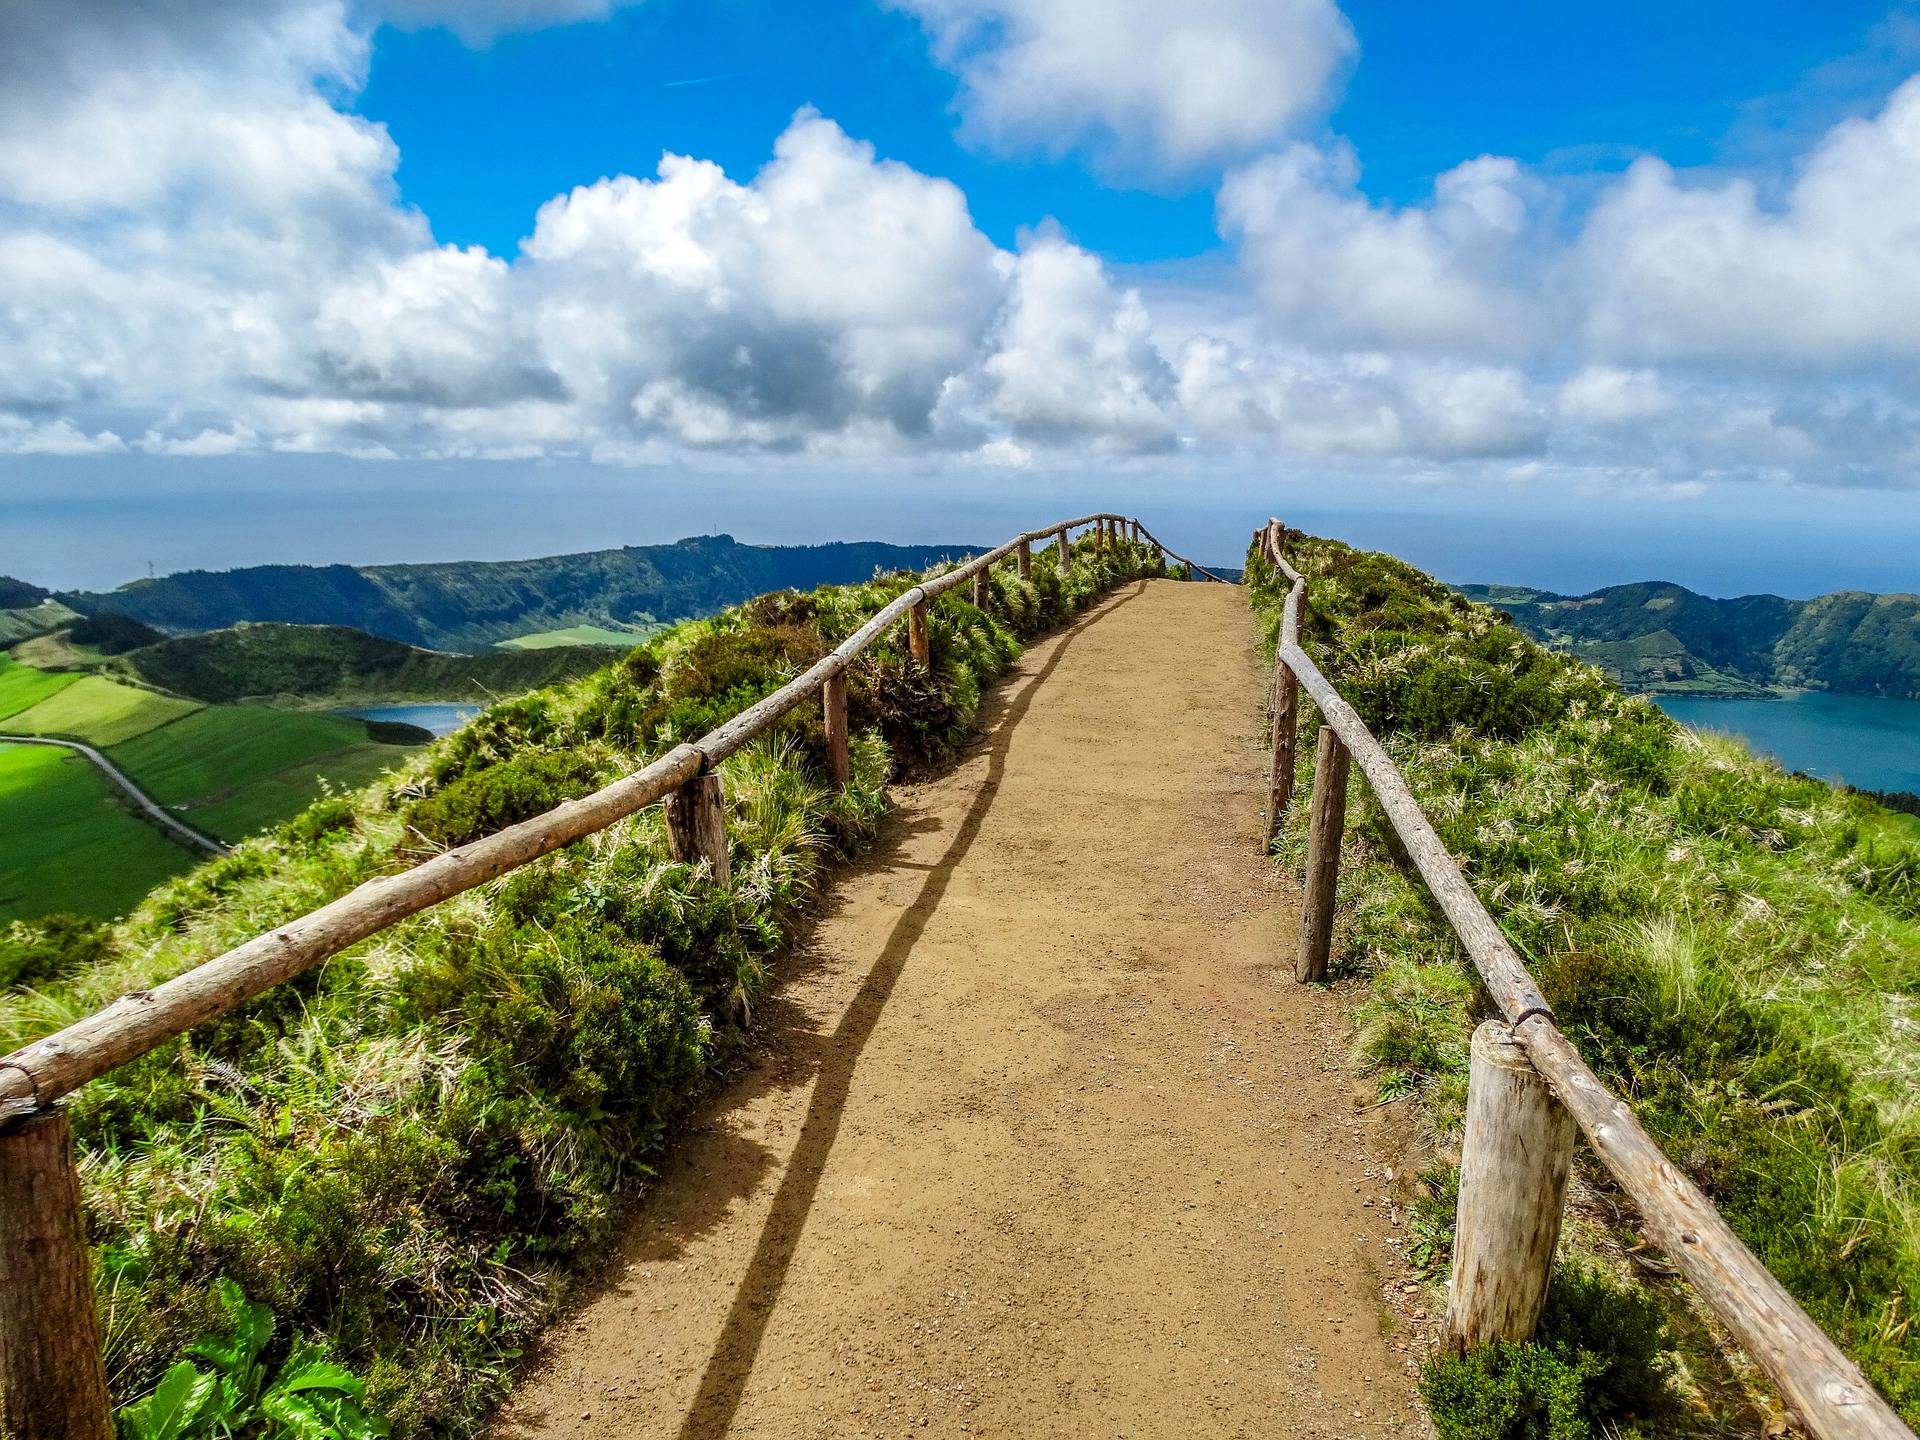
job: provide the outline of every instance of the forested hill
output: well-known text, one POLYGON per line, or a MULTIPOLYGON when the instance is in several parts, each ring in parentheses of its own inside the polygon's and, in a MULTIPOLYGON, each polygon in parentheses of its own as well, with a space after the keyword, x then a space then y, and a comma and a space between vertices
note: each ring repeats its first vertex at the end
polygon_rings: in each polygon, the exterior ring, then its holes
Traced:
POLYGON ((1802 601, 1767 594, 1718 600, 1668 582, 1639 582, 1572 597, 1524 587, 1477 585, 1459 587, 1466 596, 1504 609, 1530 636, 1570 651, 1605 669, 1628 689, 1681 693, 1736 695, 1783 687, 1920 698, 1920 596, 1844 591, 1802 601))
POLYGON ((461 562, 375 566, 260 566, 221 572, 193 571, 131 582, 109 593, 68 593, 58 598, 81 613, 117 612, 172 633, 207 632, 254 620, 348 626, 406 643, 438 649, 479 650, 515 637, 582 626, 617 630, 708 614, 770 590, 862 581, 879 570, 922 569, 943 559, 972 553, 965 546, 902 546, 871 542, 802 546, 749 546, 721 534, 656 545, 505 562, 461 562))

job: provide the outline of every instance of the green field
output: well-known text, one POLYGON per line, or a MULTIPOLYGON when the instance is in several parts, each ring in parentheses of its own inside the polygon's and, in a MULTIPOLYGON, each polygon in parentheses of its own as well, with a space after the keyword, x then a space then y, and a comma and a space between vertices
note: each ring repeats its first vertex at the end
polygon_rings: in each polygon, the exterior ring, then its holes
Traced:
POLYGON ((0 654, 0 719, 7 719, 42 702, 62 689, 76 682, 77 676, 70 674, 51 674, 20 664, 0 654))
POLYGON ((520 636, 500 643, 499 649, 532 650, 584 645, 637 646, 650 636, 668 628, 665 624, 643 625, 624 630, 618 630, 591 624, 578 624, 572 626, 520 636))
POLYGON ((110 757, 161 803, 176 810, 190 823, 224 840, 238 840, 297 812, 318 795, 322 779, 347 790, 364 784, 411 753, 407 747, 371 743, 363 722, 337 716, 245 706, 217 706, 204 709, 113 748, 110 757))
POLYGON ((0 923, 63 909, 104 919, 127 912, 157 883, 192 866, 199 858, 116 804, 104 779, 89 762, 68 752, 37 746, 0 744, 0 917, 0 923))
POLYGON ((61 677, 72 682, 38 703, 9 717, 6 724, 17 733, 68 736, 102 747, 113 746, 194 713, 201 707, 196 703, 129 686, 99 676, 61 677))

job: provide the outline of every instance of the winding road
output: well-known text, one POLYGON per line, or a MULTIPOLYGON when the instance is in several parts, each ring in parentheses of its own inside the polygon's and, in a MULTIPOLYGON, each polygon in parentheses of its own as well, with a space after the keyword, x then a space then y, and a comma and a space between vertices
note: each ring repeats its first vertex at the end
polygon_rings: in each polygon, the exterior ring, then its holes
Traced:
POLYGON ((50 746, 75 752, 87 759, 130 799, 141 814, 158 825, 172 837, 189 847, 215 854, 226 854, 229 847, 177 818, 139 787, 136 782, 95 747, 78 741, 0 732, 0 743, 50 746))

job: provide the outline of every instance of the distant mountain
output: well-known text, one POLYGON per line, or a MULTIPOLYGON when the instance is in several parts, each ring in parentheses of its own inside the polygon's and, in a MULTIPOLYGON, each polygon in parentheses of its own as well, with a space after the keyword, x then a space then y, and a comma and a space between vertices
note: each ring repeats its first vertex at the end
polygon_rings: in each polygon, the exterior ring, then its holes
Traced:
POLYGON ((142 681, 179 695, 215 704, 268 699, 327 699, 338 703, 353 699, 486 701, 491 698, 539 688, 599 669, 625 653, 621 648, 582 646, 468 655, 429 651, 346 627, 293 625, 267 622, 163 640, 127 653, 121 660, 142 681))
POLYGON ((1524 587, 1476 585, 1458 587, 1469 597, 1502 608, 1532 637, 1576 654, 1610 672, 1626 689, 1732 696, 1792 687, 1920 699, 1920 596, 1844 591, 1802 601, 1767 594, 1718 600, 1668 582, 1639 582, 1572 597, 1524 587))
POLYGON ((726 534, 656 545, 516 561, 366 566, 260 566, 221 572, 193 571, 130 582, 111 592, 62 594, 57 599, 81 613, 116 613, 175 634, 217 630, 252 621, 347 626, 415 646, 475 652, 517 637, 580 627, 621 630, 705 615, 767 591, 864 580, 877 570, 916 569, 976 552, 966 546, 901 546, 870 542, 804 546, 745 546, 726 534))
POLYGON ((24 581, 0 574, 0 610, 22 610, 36 606, 46 599, 50 592, 24 581))

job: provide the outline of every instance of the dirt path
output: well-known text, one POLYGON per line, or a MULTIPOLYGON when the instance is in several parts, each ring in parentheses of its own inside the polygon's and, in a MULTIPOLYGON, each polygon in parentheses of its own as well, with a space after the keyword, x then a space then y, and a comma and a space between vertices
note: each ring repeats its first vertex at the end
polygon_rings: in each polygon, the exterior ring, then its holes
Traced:
POLYGON ((951 775, 904 791, 883 846, 836 885, 830 910, 763 1017, 767 1048, 678 1148, 598 1293, 561 1324, 495 1433, 504 1437, 1120 1436, 1423 1436, 1406 1355, 1382 1336, 1382 1290, 1394 1281, 1385 1180, 1376 1177, 1339 1053, 1347 1027, 1338 999, 1291 981, 1295 902, 1259 857, 1261 672, 1238 588, 1155 581, 1135 587, 1029 653, 996 698, 982 742, 951 775))

